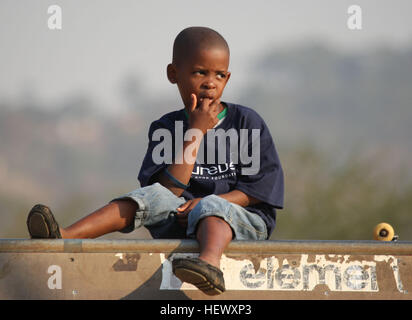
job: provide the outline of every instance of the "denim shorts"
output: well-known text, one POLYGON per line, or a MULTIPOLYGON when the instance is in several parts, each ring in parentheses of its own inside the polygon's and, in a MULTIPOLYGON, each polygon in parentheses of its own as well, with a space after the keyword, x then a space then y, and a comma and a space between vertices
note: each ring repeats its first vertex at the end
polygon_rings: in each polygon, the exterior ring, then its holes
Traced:
POLYGON ((229 224, 233 231, 233 239, 240 240, 263 240, 267 239, 267 228, 265 222, 258 214, 251 212, 240 206, 232 203, 216 195, 210 195, 202 198, 189 214, 187 228, 182 227, 177 221, 176 215, 178 207, 187 201, 182 197, 178 197, 169 190, 158 183, 140 188, 112 200, 132 200, 138 204, 138 208, 136 212, 134 223, 120 232, 127 233, 142 226, 146 227, 154 239, 173 239, 196 238, 196 230, 198 222, 202 219, 209 216, 216 216, 222 218, 229 224))

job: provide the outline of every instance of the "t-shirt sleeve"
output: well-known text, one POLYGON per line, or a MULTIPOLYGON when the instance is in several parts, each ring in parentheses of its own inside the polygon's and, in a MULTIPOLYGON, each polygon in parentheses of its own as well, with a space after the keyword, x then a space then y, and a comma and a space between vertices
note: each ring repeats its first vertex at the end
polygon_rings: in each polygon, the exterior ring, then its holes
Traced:
POLYGON ((257 114, 248 123, 249 130, 247 130, 248 139, 246 144, 242 142, 246 138, 241 136, 239 148, 240 158, 239 164, 240 170, 235 188, 276 208, 282 209, 284 200, 284 180, 283 171, 276 148, 269 130, 263 120, 257 114))
POLYGON ((141 187, 144 187, 153 183, 152 178, 157 174, 163 170, 168 164, 163 161, 159 161, 154 154, 154 150, 160 143, 167 144, 164 139, 166 139, 167 135, 163 135, 163 139, 157 137, 153 134, 157 130, 161 133, 163 129, 165 133, 170 132, 170 131, 164 127, 166 126, 159 121, 154 121, 151 125, 149 129, 148 136, 149 139, 148 146, 138 177, 141 187))

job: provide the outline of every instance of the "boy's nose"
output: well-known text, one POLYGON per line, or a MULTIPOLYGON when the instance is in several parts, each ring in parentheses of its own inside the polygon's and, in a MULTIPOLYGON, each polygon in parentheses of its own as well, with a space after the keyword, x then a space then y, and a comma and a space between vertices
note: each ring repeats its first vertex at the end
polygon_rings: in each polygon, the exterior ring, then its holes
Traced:
POLYGON ((206 79, 204 83, 203 81, 202 87, 208 89, 212 89, 216 88, 216 86, 214 82, 215 81, 210 80, 212 79, 207 79, 207 81, 206 79))

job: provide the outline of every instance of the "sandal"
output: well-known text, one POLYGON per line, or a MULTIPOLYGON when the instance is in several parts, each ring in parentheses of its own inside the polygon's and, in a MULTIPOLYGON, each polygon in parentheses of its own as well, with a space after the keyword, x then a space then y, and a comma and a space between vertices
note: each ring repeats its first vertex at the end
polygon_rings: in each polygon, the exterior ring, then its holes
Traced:
POLYGON ((225 286, 223 274, 221 270, 198 258, 177 258, 172 261, 173 272, 182 282, 186 282, 190 283, 194 285, 203 292, 208 295, 217 295, 223 293, 225 290, 225 286))
POLYGON ((29 213, 27 220, 27 225, 29 233, 32 238, 62 239, 58 224, 55 219, 50 209, 46 206, 38 204, 33 207, 29 213))

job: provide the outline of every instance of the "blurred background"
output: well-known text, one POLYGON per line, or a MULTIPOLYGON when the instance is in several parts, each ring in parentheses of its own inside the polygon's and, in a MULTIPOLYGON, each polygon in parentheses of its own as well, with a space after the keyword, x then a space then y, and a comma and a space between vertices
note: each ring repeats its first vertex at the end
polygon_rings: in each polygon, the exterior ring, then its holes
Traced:
MULTIPOLYGON (((65 226, 104 205, 113 198, 138 186, 137 175, 146 150, 148 126, 165 113, 182 107, 177 89, 166 80, 166 66, 171 60, 173 39, 184 27, 195 25, 208 26, 223 34, 231 49, 231 78, 222 100, 251 106, 263 116, 273 135, 285 172, 285 209, 278 211, 277 227, 271 239, 324 239, 371 240, 373 227, 381 221, 391 223, 401 240, 412 240, 412 24, 409 16, 412 9, 411 1, 332 1, 322 0, 300 1, 291 0, 273 1, 131 1, 86 0, 58 1, 1 0, 0 5, 0 238, 27 238, 26 215, 35 203, 44 203, 51 207, 61 225, 65 226), (348 9, 354 3, 362 8, 362 30, 350 30, 347 25, 348 9), (47 9, 52 3, 62 8, 62 30, 49 30, 47 9)), ((103 238, 151 238, 146 230, 126 234, 114 233, 103 238)))

